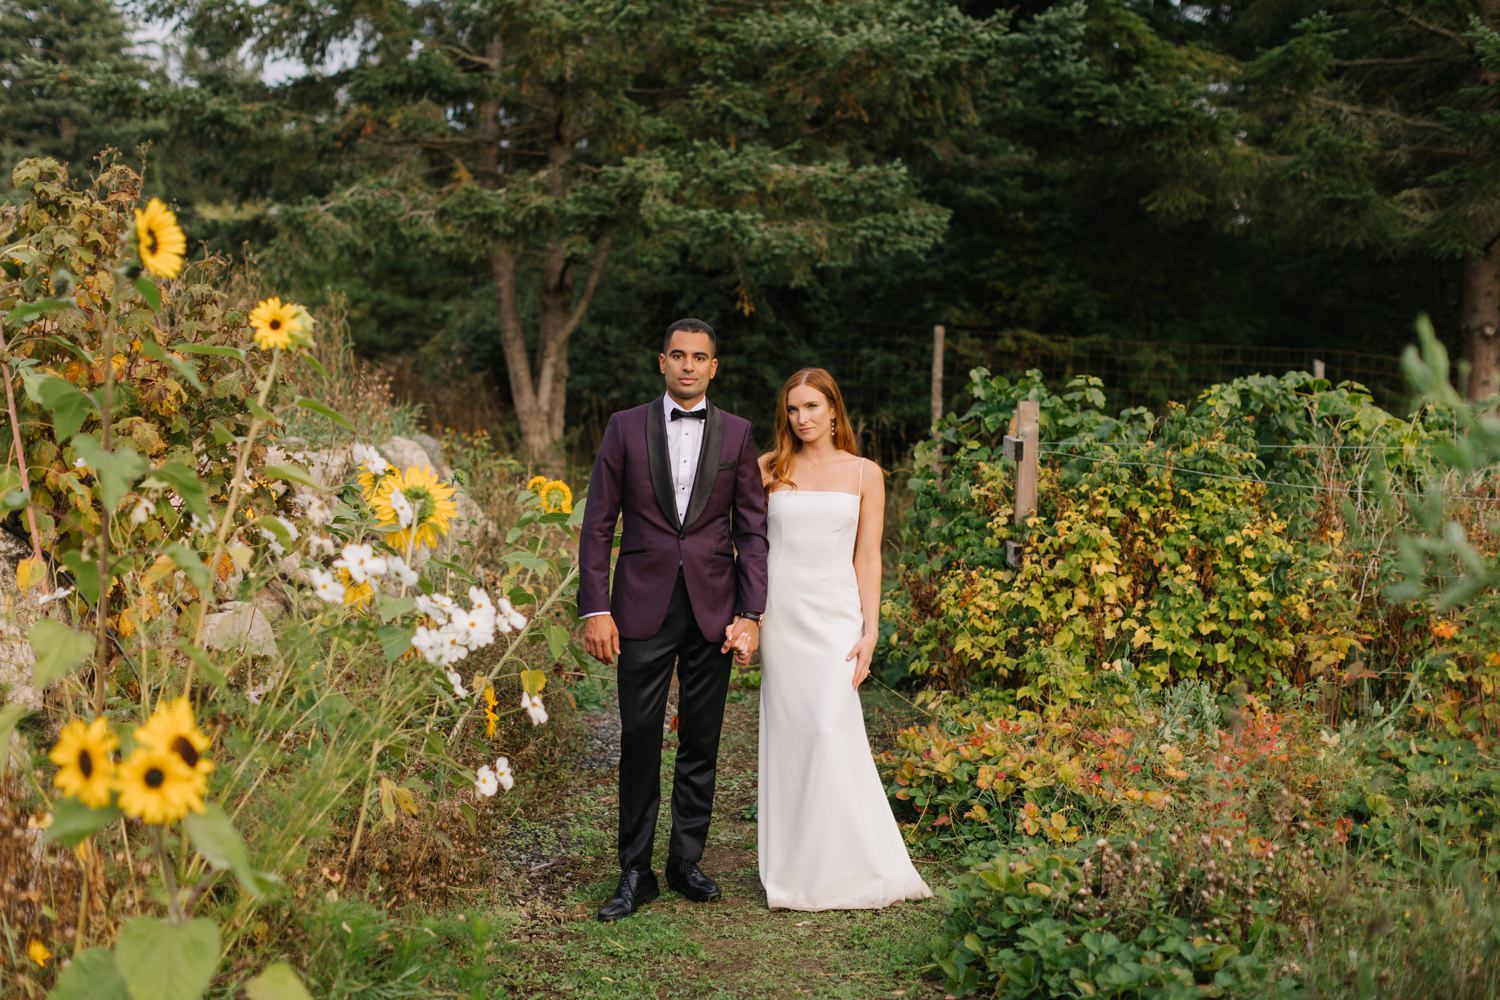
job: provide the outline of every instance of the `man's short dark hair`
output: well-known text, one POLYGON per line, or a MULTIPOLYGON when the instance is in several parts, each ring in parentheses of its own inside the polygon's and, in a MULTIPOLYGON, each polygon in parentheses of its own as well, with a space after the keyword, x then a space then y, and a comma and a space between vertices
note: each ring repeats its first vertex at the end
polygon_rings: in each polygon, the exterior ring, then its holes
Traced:
POLYGON ((664 338, 662 351, 663 355, 669 351, 672 338, 676 332, 701 333, 709 337, 711 344, 711 351, 713 356, 717 356, 717 340, 715 332, 706 322, 695 318, 684 318, 676 321, 667 328, 664 338))

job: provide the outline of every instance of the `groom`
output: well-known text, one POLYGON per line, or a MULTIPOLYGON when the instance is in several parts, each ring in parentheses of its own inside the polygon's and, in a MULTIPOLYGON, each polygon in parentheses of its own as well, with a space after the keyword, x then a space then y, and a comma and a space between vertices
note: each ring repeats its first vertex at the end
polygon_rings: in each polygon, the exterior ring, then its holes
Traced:
POLYGON ((616 921, 657 897, 660 890, 651 864, 658 809, 663 718, 674 667, 679 681, 679 743, 672 794, 672 826, 665 874, 668 886, 696 902, 719 899, 720 887, 698 867, 709 828, 732 647, 746 657, 757 647, 767 588, 766 503, 749 422, 710 405, 705 394, 718 368, 715 332, 702 320, 682 319, 668 327, 658 364, 665 381, 665 395, 610 417, 594 464, 580 538, 579 614, 585 619, 584 642, 588 653, 607 665, 618 659, 619 706, 622 726, 619 783, 618 855, 622 873, 616 892, 599 911, 599 920, 616 921), (608 568, 616 523, 623 512, 622 539, 611 592, 608 568))

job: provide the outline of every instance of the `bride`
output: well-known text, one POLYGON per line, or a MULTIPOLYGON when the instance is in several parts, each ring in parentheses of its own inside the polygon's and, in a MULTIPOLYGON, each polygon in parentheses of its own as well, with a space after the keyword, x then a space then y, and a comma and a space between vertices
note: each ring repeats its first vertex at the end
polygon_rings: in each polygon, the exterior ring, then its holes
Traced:
POLYGON ((839 389, 825 369, 811 368, 796 372, 781 389, 774 450, 760 459, 763 482, 768 494, 769 590, 761 636, 762 679, 760 717, 758 817, 759 868, 769 907, 802 910, 880 908, 897 901, 932 896, 908 856, 869 749, 857 688, 868 675, 877 639, 884 491, 880 467, 860 457, 839 389))

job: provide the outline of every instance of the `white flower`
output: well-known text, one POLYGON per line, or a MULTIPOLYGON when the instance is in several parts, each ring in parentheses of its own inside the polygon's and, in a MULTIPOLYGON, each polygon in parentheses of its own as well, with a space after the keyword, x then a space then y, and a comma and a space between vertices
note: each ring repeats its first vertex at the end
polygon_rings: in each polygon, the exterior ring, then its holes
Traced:
POLYGON ((389 464, 375 448, 361 443, 355 443, 351 449, 352 456, 356 462, 362 465, 378 479, 389 469, 389 464))
POLYGON ((402 528, 410 527, 415 517, 415 511, 411 503, 404 495, 400 489, 392 489, 389 499, 392 510, 396 515, 399 523, 402 528))
POLYGON ((429 663, 437 664, 445 644, 440 632, 435 629, 424 626, 418 626, 411 640, 411 646, 429 663))
POLYGON ((75 459, 73 466, 81 470, 88 470, 90 467, 84 457, 80 456, 75 459))
POLYGON ((130 513, 129 518, 132 524, 137 526, 143 524, 149 517, 153 509, 151 505, 144 499, 140 499, 130 513))
POLYGON ((446 625, 455 606, 452 600, 445 595, 437 594, 435 595, 418 595, 415 599, 415 605, 418 612, 431 619, 439 626, 446 625))
POLYGON ((487 798, 495 795, 500 784, 500 780, 495 772, 487 765, 483 765, 477 770, 475 783, 476 791, 482 796, 487 798))
POLYGON ((534 726, 540 725, 548 721, 548 715, 540 698, 523 691, 521 698, 521 707, 525 710, 534 726))
POLYGON ((471 607, 478 609, 484 608, 493 613, 495 608, 487 592, 481 588, 476 586, 471 586, 468 591, 468 596, 471 607))
POLYGON ((527 624, 527 619, 513 607, 507 598, 501 597, 499 601, 499 612, 505 616, 511 627, 518 631, 525 628, 527 624))
POLYGON ((502 756, 498 758, 495 765, 494 772, 499 784, 507 791, 511 790, 514 784, 514 778, 507 757, 502 756))
POLYGON ((333 513, 331 504, 323 498, 309 491, 302 491, 295 495, 294 502, 303 509, 305 517, 309 524, 318 527, 326 524, 332 519, 333 513))
POLYGON ((418 582, 419 574, 408 565, 401 556, 388 556, 387 561, 387 573, 403 587, 412 587, 418 582))
POLYGON ((328 603, 337 604, 342 603, 345 595, 345 589, 342 583, 331 574, 321 569, 310 569, 307 574, 317 597, 328 603))
POLYGON ((308 538, 308 553, 314 556, 332 556, 336 550, 335 546, 331 538, 325 535, 313 535, 308 538))
POLYGON ((332 564, 336 567, 345 569, 354 583, 363 583, 373 578, 381 576, 386 572, 386 559, 374 554, 373 545, 347 544, 342 551, 341 557, 332 564))
POLYGON ((489 645, 494 641, 496 620, 493 612, 483 608, 474 608, 455 617, 450 624, 464 639, 465 645, 471 650, 476 650, 489 645))
POLYGON ((463 684, 461 675, 456 670, 448 669, 445 674, 454 691, 456 697, 463 698, 467 698, 469 694, 463 684))
POLYGON ((64 587, 50 593, 39 595, 36 600, 39 606, 48 604, 54 601, 60 600, 70 595, 74 592, 74 588, 70 587, 64 587))
MULTIPOLYGON (((279 537, 273 532, 266 528, 260 528, 259 532, 268 542, 268 546, 275 556, 281 556, 285 554, 285 550, 280 541, 279 537)), ((279 516, 274 516, 288 537, 292 540, 299 538, 299 532, 288 520, 279 516)))
POLYGON ((268 445, 265 450, 264 457, 266 466, 279 466, 285 464, 287 460, 287 454, 285 450, 279 446, 275 445, 268 445))
POLYGON ((248 688, 246 692, 246 697, 252 704, 257 705, 261 704, 265 694, 269 691, 272 685, 269 679, 262 683, 248 688))
POLYGON ((206 521, 202 519, 196 514, 191 514, 191 520, 192 530, 197 533, 208 534, 215 532, 215 525, 212 518, 206 521))

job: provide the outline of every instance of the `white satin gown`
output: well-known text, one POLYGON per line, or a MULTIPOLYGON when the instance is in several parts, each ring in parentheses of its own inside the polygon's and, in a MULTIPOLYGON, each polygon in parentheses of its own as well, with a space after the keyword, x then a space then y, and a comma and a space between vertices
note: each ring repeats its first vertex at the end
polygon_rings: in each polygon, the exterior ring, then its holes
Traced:
POLYGON ((808 911, 880 908, 900 900, 926 898, 933 895, 910 860, 871 754, 858 693, 852 686, 854 662, 845 658, 862 633, 863 619, 853 563, 860 498, 854 493, 784 489, 772 493, 768 499, 769 591, 761 637, 762 680, 760 704, 758 814, 758 861, 769 907, 808 911))

